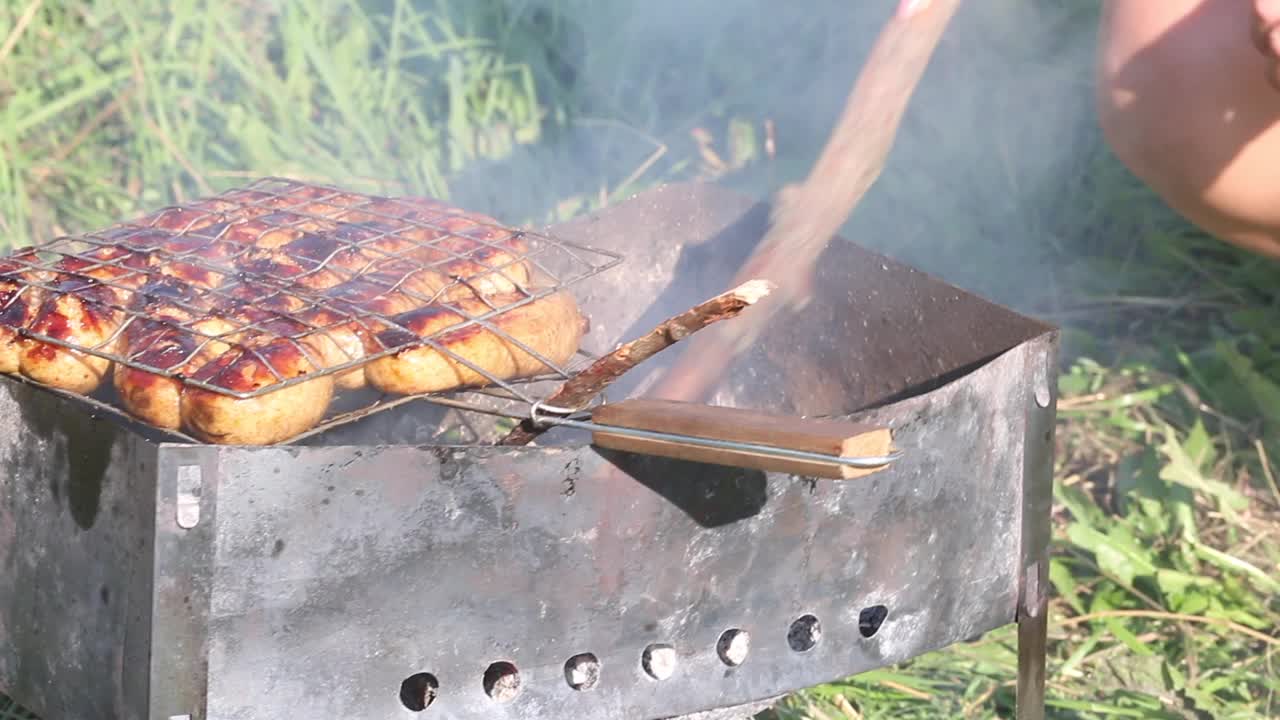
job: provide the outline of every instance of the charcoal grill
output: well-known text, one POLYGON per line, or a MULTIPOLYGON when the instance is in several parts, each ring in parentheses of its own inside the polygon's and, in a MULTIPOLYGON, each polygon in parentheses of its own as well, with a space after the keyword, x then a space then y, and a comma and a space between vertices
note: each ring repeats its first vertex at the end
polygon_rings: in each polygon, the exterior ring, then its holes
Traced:
MULTIPOLYGON (((1019 715, 1041 717, 1057 331, 842 240, 827 250, 815 282, 816 300, 800 314, 779 318, 758 346, 727 367, 711 402, 806 417, 846 418, 891 428, 902 456, 882 471, 855 480, 833 481, 605 450, 575 427, 553 427, 531 447, 494 447, 504 428, 464 407, 469 442, 441 441, 437 429, 459 417, 447 400, 396 403, 274 446, 209 445, 171 436, 99 403, 6 377, 0 379, 1 450, 8 475, 0 491, 0 689, 45 719, 250 720, 283 718, 606 718, 741 717, 794 690, 904 661, 1016 622, 1019 628, 1019 715)), ((592 321, 585 345, 597 354, 724 288, 765 231, 768 209, 710 185, 670 185, 548 233, 627 258, 625 264, 583 277, 573 290, 592 321)), ((642 395, 650 379, 680 353, 680 346, 625 375, 609 392, 614 399, 642 395)))

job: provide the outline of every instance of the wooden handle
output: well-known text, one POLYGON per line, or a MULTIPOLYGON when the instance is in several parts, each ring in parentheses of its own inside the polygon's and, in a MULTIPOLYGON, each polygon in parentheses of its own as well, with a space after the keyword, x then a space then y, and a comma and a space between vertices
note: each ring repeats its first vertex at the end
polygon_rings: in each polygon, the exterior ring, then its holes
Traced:
MULTIPOLYGON (((594 424, 722 441, 752 444, 829 456, 833 458, 884 457, 893 453, 890 429, 836 420, 805 419, 741 409, 665 400, 635 399, 607 404, 594 410, 592 419, 594 424)), ((674 440, 645 438, 602 430, 593 431, 593 444, 605 448, 714 464, 832 479, 853 479, 877 472, 884 468, 860 468, 833 462, 774 456, 748 450, 701 446, 674 440)))

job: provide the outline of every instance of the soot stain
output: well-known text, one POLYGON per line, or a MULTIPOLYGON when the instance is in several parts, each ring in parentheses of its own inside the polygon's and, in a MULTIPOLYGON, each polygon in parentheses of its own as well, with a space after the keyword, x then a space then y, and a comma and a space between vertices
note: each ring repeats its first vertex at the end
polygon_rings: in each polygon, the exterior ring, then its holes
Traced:
POLYGON ((283 539, 277 539, 273 545, 272 554, 271 552, 273 558, 278 558, 282 554, 284 550, 286 545, 283 539))
MULTIPOLYGON (((30 396, 18 404, 25 424, 47 443, 55 443, 59 434, 65 438, 65 454, 66 472, 65 499, 67 507, 78 527, 83 530, 90 530, 95 524, 101 508, 101 498, 115 437, 114 427, 87 414, 82 409, 68 407, 52 398, 34 397, 38 390, 29 388, 30 396)), ((59 484, 62 478, 54 471, 49 477, 51 495, 58 504, 63 502, 63 489, 59 484)))
POLYGON ((566 476, 564 480, 564 487, 562 494, 566 497, 572 497, 576 492, 576 485, 581 473, 581 461, 575 458, 565 465, 565 470, 566 476))
POLYGON ((702 527, 720 527, 754 517, 762 511, 768 501, 768 482, 766 474, 759 471, 633 454, 600 449, 599 453, 609 463, 676 506, 702 527))

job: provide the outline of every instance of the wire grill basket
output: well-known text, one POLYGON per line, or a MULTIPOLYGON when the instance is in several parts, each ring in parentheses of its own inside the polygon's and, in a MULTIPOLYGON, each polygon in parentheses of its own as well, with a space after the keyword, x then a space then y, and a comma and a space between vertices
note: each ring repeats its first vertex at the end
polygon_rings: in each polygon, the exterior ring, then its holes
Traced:
POLYGON ((96 232, 61 238, 0 257, 0 371, 87 396, 126 369, 237 400, 254 398, 323 377, 359 388, 364 366, 410 349, 429 347, 475 374, 461 386, 497 388, 525 404, 537 402, 520 385, 537 377, 571 377, 566 361, 550 357, 504 328, 502 316, 564 294, 570 286, 621 263, 621 256, 506 226, 491 218, 427 199, 378 197, 273 176, 218 195, 175 206, 96 232), (455 351, 448 339, 487 332, 539 361, 540 373, 500 373, 455 351))

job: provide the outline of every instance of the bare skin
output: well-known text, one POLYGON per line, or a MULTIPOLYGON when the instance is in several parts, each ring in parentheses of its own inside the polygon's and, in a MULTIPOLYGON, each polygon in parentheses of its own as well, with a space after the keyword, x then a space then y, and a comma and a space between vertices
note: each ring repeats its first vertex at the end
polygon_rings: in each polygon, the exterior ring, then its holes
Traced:
MULTIPOLYGON (((1097 104, 1099 123, 1114 154, 1181 216, 1222 241, 1280 260, 1280 0, 1104 0, 1098 41, 1097 104)), ((930 12, 931 0, 900 0, 900 13, 930 12)))
POLYGON ((1102 129, 1116 156, 1184 217, 1222 240, 1280 260, 1280 63, 1280 1, 1262 0, 1106 0, 1099 41, 1098 111, 1102 129))

